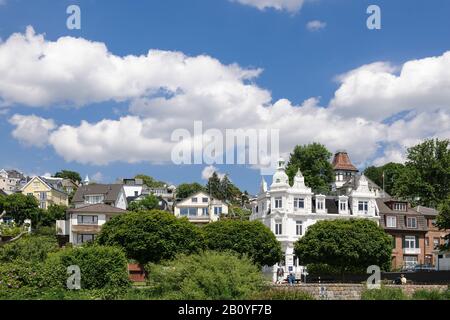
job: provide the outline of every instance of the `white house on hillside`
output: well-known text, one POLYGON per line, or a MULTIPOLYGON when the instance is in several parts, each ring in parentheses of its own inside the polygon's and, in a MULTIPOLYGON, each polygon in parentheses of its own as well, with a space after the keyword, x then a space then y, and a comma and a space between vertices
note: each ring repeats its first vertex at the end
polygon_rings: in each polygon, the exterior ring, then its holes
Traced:
POLYGON ((101 229, 102 225, 114 216, 126 213, 127 203, 124 188, 122 184, 89 184, 89 180, 87 176, 82 186, 79 186, 72 200, 74 207, 68 210, 66 216, 66 220, 60 220, 56 221, 56 226, 57 234, 61 236, 68 236, 68 241, 74 245, 78 245, 87 242, 93 241, 101 229))
POLYGON ((318 221, 323 220, 359 218, 368 218, 378 223, 380 219, 378 213, 375 193, 369 190, 367 179, 362 175, 359 180, 357 188, 347 195, 328 196, 320 194, 314 194, 311 189, 305 183, 303 176, 299 169, 294 179, 294 184, 290 186, 288 177, 285 171, 285 160, 279 159, 277 170, 273 177, 273 181, 269 189, 264 179, 262 180, 259 194, 254 204, 250 220, 256 220, 260 221, 272 230, 278 240, 281 244, 285 259, 273 267, 265 267, 264 272, 272 277, 275 282, 278 268, 283 268, 284 272, 294 272, 299 278, 304 268, 300 264, 294 253, 294 243, 303 236, 309 227, 318 221))
POLYGON ((198 224, 205 224, 216 221, 218 220, 221 214, 228 214, 228 205, 221 201, 213 198, 205 192, 199 192, 175 204, 174 209, 174 213, 176 217, 186 217, 192 222, 198 224))

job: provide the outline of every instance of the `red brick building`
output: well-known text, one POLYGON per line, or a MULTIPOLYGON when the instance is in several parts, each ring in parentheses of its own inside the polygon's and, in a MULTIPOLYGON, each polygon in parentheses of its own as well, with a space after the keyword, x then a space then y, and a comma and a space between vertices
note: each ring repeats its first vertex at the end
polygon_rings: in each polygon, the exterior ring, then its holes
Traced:
POLYGON ((428 264, 434 266, 436 265, 436 255, 438 251, 436 249, 439 245, 443 245, 445 240, 444 236, 450 232, 450 230, 441 230, 435 225, 437 217, 439 213, 436 209, 420 206, 413 208, 417 211, 424 215, 426 222, 428 230, 425 236, 425 264, 428 264))
POLYGON ((380 226, 389 234, 393 237, 392 266, 393 270, 414 268, 416 265, 426 263, 426 252, 425 240, 428 229, 427 220, 424 214, 410 207, 409 202, 393 199, 377 199, 377 204, 380 215, 380 226))

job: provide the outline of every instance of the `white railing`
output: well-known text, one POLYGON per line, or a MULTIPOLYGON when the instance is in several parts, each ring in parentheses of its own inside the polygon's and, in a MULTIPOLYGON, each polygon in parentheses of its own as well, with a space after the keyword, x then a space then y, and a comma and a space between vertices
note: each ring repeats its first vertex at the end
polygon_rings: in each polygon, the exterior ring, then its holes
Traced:
POLYGON ((419 248, 403 248, 403 253, 406 254, 419 254, 421 253, 421 249, 419 248))

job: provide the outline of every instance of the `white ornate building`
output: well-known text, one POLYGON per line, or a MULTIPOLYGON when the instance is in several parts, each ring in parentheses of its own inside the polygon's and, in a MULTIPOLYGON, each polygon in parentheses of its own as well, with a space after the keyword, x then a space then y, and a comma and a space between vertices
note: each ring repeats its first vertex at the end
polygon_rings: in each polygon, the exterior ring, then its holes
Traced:
POLYGON ((359 218, 367 218, 379 222, 379 216, 376 201, 376 193, 369 188, 368 181, 364 175, 359 177, 357 187, 344 195, 327 196, 322 194, 314 194, 311 189, 306 185, 300 169, 295 176, 293 185, 289 185, 289 179, 285 171, 285 160, 279 159, 277 170, 273 177, 273 181, 269 189, 265 180, 261 182, 260 191, 253 205, 253 210, 250 220, 259 220, 272 230, 281 244, 284 258, 278 265, 263 268, 266 274, 272 274, 273 279, 276 280, 276 272, 281 266, 285 273, 294 272, 298 279, 304 268, 299 263, 294 253, 294 243, 303 236, 309 227, 318 221, 323 220, 359 218))

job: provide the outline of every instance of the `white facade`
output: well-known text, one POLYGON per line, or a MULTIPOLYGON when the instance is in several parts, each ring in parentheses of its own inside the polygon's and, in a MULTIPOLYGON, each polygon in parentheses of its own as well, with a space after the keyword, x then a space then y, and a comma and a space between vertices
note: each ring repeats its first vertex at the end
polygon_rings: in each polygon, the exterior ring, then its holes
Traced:
POLYGON ((88 241, 87 239, 91 236, 93 241, 95 236, 100 230, 102 225, 106 223, 107 219, 107 214, 91 213, 75 214, 70 214, 69 218, 66 222, 68 226, 67 233, 69 236, 69 242, 75 245, 80 245, 88 241), (92 222, 86 223, 87 219, 82 219, 81 217, 85 218, 92 219, 92 222), (85 226, 85 231, 82 231, 76 228, 85 226), (96 218, 90 218, 94 216, 96 218), (80 217, 80 222, 79 219, 79 215, 80 217))
POLYGON ((203 224, 213 222, 218 220, 221 214, 228 214, 228 205, 219 200, 214 199, 204 192, 199 192, 191 196, 178 203, 174 207, 174 215, 177 217, 187 217, 190 221, 194 223, 203 224))
POLYGON ((124 190, 123 189, 120 191, 114 206, 117 208, 125 210, 127 209, 127 201, 126 199, 124 190))
POLYGON ((442 252, 443 251, 436 253, 436 267, 437 271, 450 271, 450 251, 442 252))
POLYGON ((290 187, 288 177, 285 171, 285 161, 281 158, 278 162, 278 168, 273 177, 273 182, 269 190, 266 181, 262 180, 260 192, 255 202, 250 220, 259 220, 273 231, 281 245, 285 258, 280 264, 273 267, 265 267, 264 271, 272 276, 273 280, 276 281, 276 272, 281 266, 285 273, 294 272, 298 279, 304 269, 297 260, 294 254, 294 243, 303 236, 309 227, 318 221, 323 220, 358 218, 368 218, 378 222, 379 218, 375 198, 375 194, 368 189, 365 177, 361 177, 359 187, 348 196, 344 195, 331 197, 319 194, 315 195, 305 183, 302 173, 298 171, 294 179, 294 184, 290 187))
POLYGON ((20 184, 21 180, 21 179, 10 175, 7 170, 1 169, 0 172, 0 190, 2 190, 7 194, 11 194, 16 192, 20 190, 21 186, 20 184))

